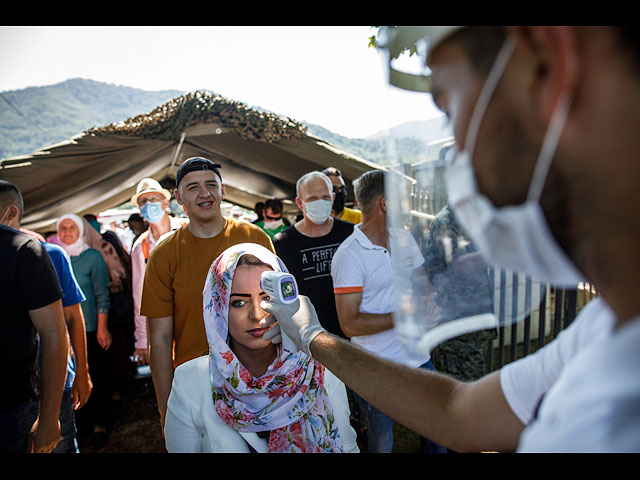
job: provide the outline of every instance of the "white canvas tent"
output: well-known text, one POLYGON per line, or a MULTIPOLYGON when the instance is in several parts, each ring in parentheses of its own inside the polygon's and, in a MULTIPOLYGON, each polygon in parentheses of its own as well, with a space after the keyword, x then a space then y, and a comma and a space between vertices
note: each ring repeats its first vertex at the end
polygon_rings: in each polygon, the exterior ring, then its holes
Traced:
POLYGON ((213 94, 195 92, 175 99, 149 113, 101 128, 92 129, 66 141, 25 156, 16 157, 0 161, 0 177, 17 185, 23 194, 25 205, 22 227, 39 231, 52 229, 57 218, 66 213, 96 213, 122 204, 131 197, 139 180, 145 177, 153 177, 169 188, 173 187, 177 166, 191 156, 204 156, 222 165, 221 172, 226 190, 226 201, 252 209, 256 202, 271 198, 294 201, 296 180, 306 172, 332 166, 341 170, 348 184, 364 172, 379 167, 374 164, 340 150, 320 139, 307 134, 305 127, 290 119, 256 110, 213 94))

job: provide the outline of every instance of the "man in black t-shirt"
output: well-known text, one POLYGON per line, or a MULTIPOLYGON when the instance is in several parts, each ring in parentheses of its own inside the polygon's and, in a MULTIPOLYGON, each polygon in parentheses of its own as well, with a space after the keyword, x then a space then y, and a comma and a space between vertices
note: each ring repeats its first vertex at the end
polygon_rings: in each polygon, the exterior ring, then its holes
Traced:
POLYGON ((277 255, 282 259, 289 271, 296 279, 300 293, 309 297, 315 308, 321 323, 327 331, 346 338, 340 327, 336 310, 331 273, 331 260, 336 249, 353 231, 353 224, 331 217, 334 194, 331 180, 324 174, 316 171, 308 173, 299 179, 296 186, 297 194, 296 203, 303 213, 303 219, 276 235, 273 240, 277 255))
MULTIPOLYGON (((60 438, 59 411, 66 374, 68 342, 61 300, 63 294, 52 262, 43 245, 34 238, 10 227, 0 225, 0 322, 0 383, 3 387, 3 392, 0 396, 0 452, 28 453, 32 447, 34 452, 51 452, 60 438), (37 371, 38 350, 38 337, 40 344, 40 378, 37 371)), ((6 192, 0 189, 0 217, 23 214, 15 204, 9 207, 2 200, 6 192)))

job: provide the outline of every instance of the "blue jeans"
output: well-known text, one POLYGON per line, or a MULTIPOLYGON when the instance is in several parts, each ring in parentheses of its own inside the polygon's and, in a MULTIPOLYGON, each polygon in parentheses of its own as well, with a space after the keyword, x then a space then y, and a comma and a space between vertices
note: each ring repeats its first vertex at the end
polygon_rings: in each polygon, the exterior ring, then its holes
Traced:
MULTIPOLYGON (((366 401, 354 392, 354 396, 359 404, 365 424, 367 427, 368 452, 375 453, 392 453, 393 449, 393 419, 382 412, 366 401)), ((424 437, 420 437, 421 443, 421 453, 448 453, 445 448, 424 437)), ((418 368, 422 368, 435 371, 435 368, 430 360, 418 368)))
POLYGON ((60 411, 60 431, 61 439, 53 451, 53 453, 79 453, 77 441, 77 434, 75 422, 75 415, 72 403, 72 389, 65 389, 63 393, 60 411))
POLYGON ((37 418, 38 414, 38 400, 31 400, 9 409, 0 411, 0 453, 29 453, 29 438, 31 429, 37 418))

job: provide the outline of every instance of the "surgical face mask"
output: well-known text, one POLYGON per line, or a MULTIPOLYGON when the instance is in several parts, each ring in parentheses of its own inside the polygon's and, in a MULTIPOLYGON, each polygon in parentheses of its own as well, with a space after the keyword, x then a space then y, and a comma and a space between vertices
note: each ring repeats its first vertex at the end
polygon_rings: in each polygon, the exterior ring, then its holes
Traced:
POLYGON ((265 229, 274 230, 283 225, 284 224, 282 218, 275 220, 265 220, 263 221, 263 225, 265 229))
POLYGON ((511 40, 506 41, 495 62, 477 101, 467 132, 464 151, 456 153, 454 158, 447 168, 447 179, 449 203, 487 261, 499 267, 530 275, 540 281, 558 286, 573 286, 584 280, 584 276, 575 266, 556 242, 549 228, 539 203, 539 199, 545 182, 549 166, 552 160, 571 104, 568 98, 561 99, 557 105, 546 133, 529 189, 527 200, 520 205, 497 208, 478 190, 472 166, 472 157, 477 134, 487 106, 504 71, 515 46, 511 40))
POLYGON ((331 213, 333 202, 328 200, 319 199, 314 201, 309 202, 305 202, 306 213, 306 217, 314 223, 319 225, 324 223, 329 217, 331 213))
POLYGON ((148 222, 153 223, 158 223, 163 217, 165 213, 161 202, 147 202, 141 209, 141 214, 148 222))

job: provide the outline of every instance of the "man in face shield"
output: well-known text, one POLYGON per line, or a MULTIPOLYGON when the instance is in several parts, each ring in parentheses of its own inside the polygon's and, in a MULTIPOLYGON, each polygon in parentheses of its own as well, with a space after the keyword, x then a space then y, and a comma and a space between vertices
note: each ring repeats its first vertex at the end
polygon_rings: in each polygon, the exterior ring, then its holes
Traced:
POLYGON ((602 297, 587 305, 573 323, 546 347, 474 382, 462 382, 434 373, 405 367, 379 359, 323 331, 315 317, 313 307, 303 297, 297 312, 270 306, 285 332, 363 397, 401 423, 454 451, 589 452, 640 452, 640 348, 640 301, 638 294, 640 215, 638 211, 639 145, 635 121, 640 112, 640 77, 637 34, 630 28, 598 27, 520 27, 433 27, 425 32, 428 48, 425 59, 431 73, 422 90, 430 91, 437 106, 449 117, 455 135, 457 152, 448 169, 449 203, 489 263, 529 274, 557 286, 584 280, 596 285, 602 297))

